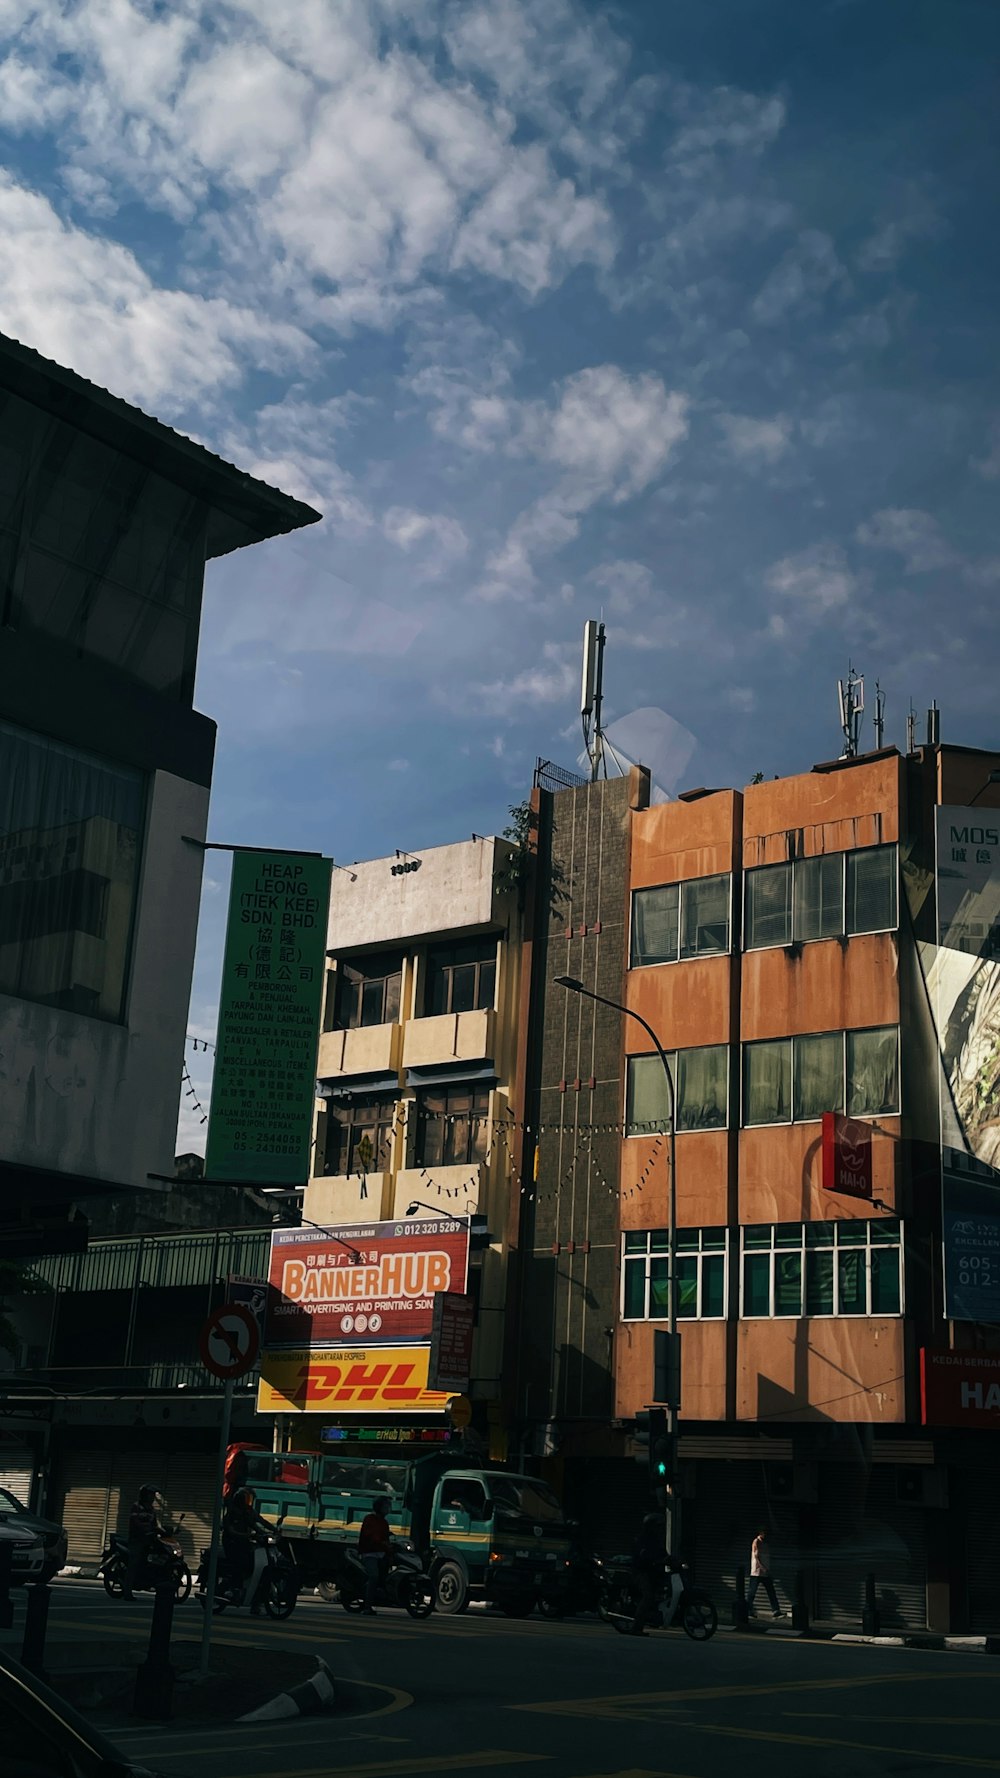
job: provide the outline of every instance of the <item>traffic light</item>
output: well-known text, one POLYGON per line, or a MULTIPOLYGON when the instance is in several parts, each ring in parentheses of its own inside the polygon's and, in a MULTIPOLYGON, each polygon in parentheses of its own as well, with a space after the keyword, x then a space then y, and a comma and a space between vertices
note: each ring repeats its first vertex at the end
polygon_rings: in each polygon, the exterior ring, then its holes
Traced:
POLYGON ((672 1477, 672 1441, 664 1423, 663 1430, 652 1439, 650 1447, 651 1476, 654 1486, 663 1487, 672 1477))
MULTIPOLYGON (((635 1415, 635 1442, 638 1447, 637 1460, 644 1463, 648 1462, 655 1473, 660 1462, 668 1460, 670 1443, 666 1411, 661 1408, 648 1408, 635 1415)), ((667 1474, 665 1470, 657 1472, 661 1475, 667 1474)))

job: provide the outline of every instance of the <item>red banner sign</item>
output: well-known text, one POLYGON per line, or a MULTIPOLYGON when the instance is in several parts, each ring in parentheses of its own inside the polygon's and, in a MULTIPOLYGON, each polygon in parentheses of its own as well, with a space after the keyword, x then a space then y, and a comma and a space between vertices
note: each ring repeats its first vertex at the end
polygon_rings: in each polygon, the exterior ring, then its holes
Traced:
POLYGON ((464 1392, 470 1385, 475 1316, 475 1302, 471 1295, 442 1291, 435 1300, 428 1382, 430 1388, 459 1393, 464 1392))
POLYGON ((835 1112, 825 1112, 822 1119, 822 1182, 824 1190, 870 1200, 873 1194, 871 1125, 835 1112))
POLYGON ((366 1347, 431 1341, 435 1298, 442 1290, 464 1292, 468 1277, 469 1220, 442 1217, 421 1221, 385 1222, 326 1231, 307 1228, 276 1230, 272 1234, 264 1344, 267 1348, 342 1345, 357 1341, 366 1347))
POLYGON ((1000 1427, 1000 1354, 968 1351, 935 1351, 921 1348, 920 1359, 922 1424, 931 1426, 1000 1427))

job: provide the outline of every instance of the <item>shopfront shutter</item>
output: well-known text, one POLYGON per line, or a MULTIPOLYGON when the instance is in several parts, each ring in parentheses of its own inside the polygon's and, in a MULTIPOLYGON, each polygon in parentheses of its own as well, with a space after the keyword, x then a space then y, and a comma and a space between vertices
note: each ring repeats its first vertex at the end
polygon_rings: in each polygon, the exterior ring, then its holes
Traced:
POLYGON ((997 1483, 990 1474, 965 1473, 960 1477, 965 1525, 966 1572, 968 1593, 969 1631, 974 1633, 995 1632, 1000 1625, 1000 1516, 997 1505, 997 1483))
MULTIPOLYGON (((711 1596, 722 1620, 730 1623, 737 1592, 737 1571, 742 1568, 749 1582, 752 1541, 760 1527, 767 1527, 771 1548, 772 1575, 781 1607, 790 1612, 799 1557, 798 1510, 793 1504, 767 1498, 764 1462, 697 1460, 694 1498, 682 1503, 682 1538, 684 1549, 691 1553, 694 1581, 711 1596)), ((765 1594, 758 1594, 759 1609, 769 1610, 765 1594)))
POLYGON ((606 1557, 629 1551, 636 1539, 644 1515, 656 1508, 650 1492, 649 1469, 630 1458, 595 1456, 572 1458, 566 1461, 562 1493, 567 1514, 580 1522, 582 1539, 599 1555, 606 1557))
POLYGON ((815 1611, 816 1619, 848 1629, 859 1630, 864 1604, 866 1575, 874 1574, 882 1629, 926 1629, 926 1543, 924 1507, 901 1504, 896 1499, 896 1467, 882 1464, 873 1468, 839 1464, 822 1466, 820 1485, 820 1543, 813 1553, 816 1578, 815 1611))
POLYGON ((183 1520, 177 1525, 176 1540, 191 1571, 196 1572, 202 1549, 209 1546, 211 1535, 211 1522, 217 1460, 214 1453, 174 1451, 162 1468, 160 1486, 167 1503, 167 1517, 175 1524, 183 1513, 183 1520))
POLYGON ((0 1445, 0 1487, 11 1493, 26 1506, 30 1506, 34 1466, 33 1451, 0 1445))
POLYGON ((68 1539, 68 1565, 94 1570, 101 1559, 107 1539, 112 1465, 111 1453, 92 1450, 69 1451, 63 1460, 61 1476, 61 1508, 58 1514, 66 1530, 68 1539))

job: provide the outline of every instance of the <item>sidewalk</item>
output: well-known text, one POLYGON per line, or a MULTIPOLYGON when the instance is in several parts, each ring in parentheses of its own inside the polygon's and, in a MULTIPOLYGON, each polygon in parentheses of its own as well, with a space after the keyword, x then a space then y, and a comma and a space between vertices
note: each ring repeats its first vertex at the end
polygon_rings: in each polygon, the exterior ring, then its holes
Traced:
MULTIPOLYGON (((234 1721, 278 1694, 303 1684, 316 1673, 317 1658, 306 1650, 290 1651, 218 1644, 212 1647, 209 1676, 202 1682, 197 1677, 201 1642, 189 1637, 175 1636, 170 1647, 174 1679, 171 1719, 193 1722, 201 1720, 234 1721)), ((145 1659, 149 1633, 90 1641, 85 1645, 53 1638, 46 1647, 45 1674, 48 1685, 102 1728, 110 1731, 131 1719, 136 1670, 145 1659)))
POLYGON ((811 1622, 805 1631, 793 1627, 791 1614, 780 1619, 760 1618, 738 1628, 730 1623, 720 1623, 719 1628, 733 1634, 763 1635, 787 1639, 821 1640, 861 1646, 922 1648, 927 1650, 1000 1654, 1000 1631, 984 1634, 956 1633, 940 1633, 892 1627, 877 1635, 864 1634, 860 1629, 850 1630, 835 1622, 811 1622))

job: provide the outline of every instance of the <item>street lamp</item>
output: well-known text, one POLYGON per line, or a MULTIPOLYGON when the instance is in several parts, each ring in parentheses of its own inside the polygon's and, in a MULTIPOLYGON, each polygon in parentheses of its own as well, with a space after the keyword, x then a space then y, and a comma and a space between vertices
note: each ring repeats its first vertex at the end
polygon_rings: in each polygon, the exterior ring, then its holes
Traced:
MULTIPOLYGON (((566 975, 553 977, 555 985, 609 1007, 638 1023, 651 1039, 662 1065, 667 1084, 669 1101, 668 1152, 669 1189, 668 1196, 668 1325, 671 1356, 670 1374, 673 1379, 679 1377, 680 1369, 677 1357, 676 1275, 676 1102, 673 1075, 664 1049, 655 1031, 645 1018, 627 1006, 587 988, 579 979, 566 975)), ((667 1409, 672 1472, 676 1483, 677 1421, 677 1402, 671 1400, 665 1404, 667 1409)), ((671 1555, 674 1541, 673 1508, 666 1513, 666 1552, 671 1555)), ((676 1391, 672 1386, 670 1393, 675 1395, 676 1391)))

